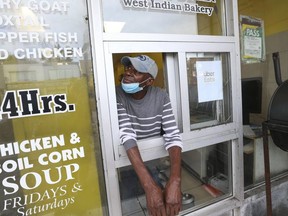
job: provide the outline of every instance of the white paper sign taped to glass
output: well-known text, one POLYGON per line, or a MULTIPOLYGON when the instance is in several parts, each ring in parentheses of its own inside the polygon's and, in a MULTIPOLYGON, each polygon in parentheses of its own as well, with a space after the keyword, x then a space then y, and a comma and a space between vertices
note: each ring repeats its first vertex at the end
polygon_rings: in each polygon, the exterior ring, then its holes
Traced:
POLYGON ((198 103, 205 102, 219 100, 223 100, 222 73, 222 68, 221 61, 197 61, 196 63, 197 77, 198 99, 198 103))

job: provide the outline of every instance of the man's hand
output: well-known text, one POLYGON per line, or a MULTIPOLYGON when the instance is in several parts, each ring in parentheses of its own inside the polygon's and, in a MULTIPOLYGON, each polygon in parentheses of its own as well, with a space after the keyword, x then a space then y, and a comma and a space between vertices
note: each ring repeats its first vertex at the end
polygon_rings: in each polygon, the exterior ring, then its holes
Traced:
POLYGON ((166 216, 165 206, 163 197, 163 193, 160 187, 157 185, 153 183, 145 190, 146 196, 146 202, 148 211, 150 216, 166 216))
POLYGON ((181 183, 180 179, 170 179, 167 183, 165 187, 164 195, 165 195, 166 212, 168 216, 173 216, 178 215, 181 209, 182 202, 181 183))
POLYGON ((180 148, 175 146, 168 149, 170 160, 171 167, 170 168, 170 173, 171 173, 168 181, 165 187, 164 196, 165 194, 165 200, 166 212, 168 216, 173 216, 178 215, 181 209, 182 203, 181 182, 181 150, 180 148))
POLYGON ((168 149, 169 154, 170 158, 171 168, 171 174, 169 180, 165 186, 164 197, 161 189, 156 183, 148 171, 141 157, 139 150, 137 146, 127 149, 127 154, 130 161, 137 175, 144 190, 146 195, 146 199, 147 207, 148 211, 151 216, 174 216, 178 214, 181 209, 182 196, 181 191, 181 149, 178 147, 172 147, 168 149))
POLYGON ((136 146, 127 150, 127 154, 130 161, 138 177, 143 189, 144 189, 146 195, 146 199, 147 207, 148 211, 151 216, 166 216, 164 200, 163 195, 163 193, 161 189, 156 183, 153 179, 142 160, 139 150, 137 146, 136 146))

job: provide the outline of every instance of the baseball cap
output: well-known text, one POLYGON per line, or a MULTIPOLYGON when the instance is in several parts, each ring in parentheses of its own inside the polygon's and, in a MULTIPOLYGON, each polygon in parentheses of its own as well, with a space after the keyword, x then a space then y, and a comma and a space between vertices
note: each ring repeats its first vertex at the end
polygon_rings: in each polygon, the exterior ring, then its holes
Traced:
POLYGON ((153 59, 146 55, 140 55, 136 57, 132 57, 126 56, 122 57, 121 62, 124 66, 128 66, 132 64, 134 68, 138 71, 142 73, 147 73, 151 74, 154 79, 156 78, 158 72, 158 68, 157 65, 153 59))

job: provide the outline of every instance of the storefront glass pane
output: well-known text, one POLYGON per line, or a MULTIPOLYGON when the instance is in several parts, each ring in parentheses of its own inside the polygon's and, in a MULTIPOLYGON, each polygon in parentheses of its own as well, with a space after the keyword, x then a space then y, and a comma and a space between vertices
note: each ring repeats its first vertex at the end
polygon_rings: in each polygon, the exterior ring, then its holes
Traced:
MULTIPOLYGON (((226 198, 232 194, 231 157, 231 142, 226 142, 199 149, 183 153, 182 156, 182 174, 181 187, 183 196, 182 199, 182 211, 186 213, 194 210, 198 208, 203 207, 220 200, 226 198)), ((143 216, 148 215, 146 204, 145 194, 135 173, 132 166, 119 168, 119 183, 121 195, 122 207, 122 215, 131 215, 143 216)), ((166 181, 169 177, 169 168, 170 166, 169 157, 165 157, 159 159, 150 161, 145 163, 151 174, 160 187, 164 189, 166 181)))
POLYGON ((230 68, 229 55, 226 53, 186 53, 187 65, 188 83, 189 95, 190 117, 191 130, 206 127, 218 125, 232 121, 232 112, 231 89, 230 68))
POLYGON ((85 1, 80 1, 76 4, 69 1, 23 1, 7 1, 0 3, 1 18, 0 47, 0 132, 1 184, 0 188, 1 200, 1 214, 6 215, 107 215, 105 210, 107 206, 98 129, 89 35, 87 17, 87 6, 85 1))
MULTIPOLYGON (((262 129, 255 125, 252 125, 251 128, 252 131, 250 135, 247 133, 247 129, 245 129, 243 142, 244 170, 244 185, 247 189, 255 186, 258 184, 265 182, 265 176, 264 157, 263 140, 262 129)), ((270 163, 270 172, 271 178, 286 174, 288 170, 287 166, 288 160, 288 152, 284 151, 274 144, 272 138, 269 133, 268 138, 269 151, 270 163)), ((248 125, 243 126, 247 127, 248 125)))
POLYGON ((225 6, 223 0, 206 0, 201 1, 192 0, 188 1, 178 0, 136 0, 103 0, 104 32, 107 33, 153 33, 176 34, 208 35, 225 35, 225 30, 226 28, 223 23, 225 23, 222 10, 225 6))

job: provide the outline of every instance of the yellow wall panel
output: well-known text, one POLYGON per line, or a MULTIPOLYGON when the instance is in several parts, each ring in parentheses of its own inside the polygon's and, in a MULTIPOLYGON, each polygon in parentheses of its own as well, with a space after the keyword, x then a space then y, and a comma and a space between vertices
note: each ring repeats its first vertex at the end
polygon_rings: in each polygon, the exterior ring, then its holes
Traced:
MULTIPOLYGON (((58 94, 66 93, 68 104, 75 104, 76 108, 76 112, 69 112, 29 117, 19 118, 13 120, 13 128, 15 141, 20 142, 24 140, 63 135, 65 139, 65 145, 52 148, 34 151, 27 153, 22 152, 18 154, 18 158, 28 157, 30 162, 34 167, 30 169, 21 170, 21 176, 30 173, 38 173, 41 177, 41 184, 34 189, 22 189, 23 199, 28 198, 27 205, 18 211, 23 212, 28 211, 28 213, 33 212, 33 215, 45 215, 50 212, 52 216, 77 215, 102 215, 102 206, 98 178, 98 174, 95 153, 90 110, 87 82, 86 78, 73 78, 71 79, 30 83, 17 83, 9 86, 10 89, 39 89, 41 95, 58 94), (85 156, 78 156, 65 161, 63 155, 61 161, 56 163, 50 163, 46 165, 39 164, 38 160, 40 155, 45 154, 49 155, 53 152, 58 152, 63 154, 63 151, 82 148, 85 156), (67 179, 66 167, 76 168, 72 164, 79 164, 79 171, 72 173, 73 179, 67 179), (55 184, 46 184, 43 170, 49 170, 51 180, 55 182, 61 178, 61 180, 55 184), (72 133, 77 133, 80 140, 74 144, 70 141, 72 133), (75 191, 75 185, 80 187, 75 191), (40 194, 43 199, 38 200, 40 194), (52 193, 58 190, 56 195, 52 193), (43 207, 49 205, 49 208, 43 207)), ((35 186, 35 179, 32 174, 26 181, 29 187, 35 186)))
POLYGON ((238 0, 238 5, 239 15, 243 15, 250 16, 263 19, 264 20, 265 32, 266 36, 267 36, 279 33, 288 30, 288 15, 287 11, 288 5, 288 1, 278 0, 238 0))

